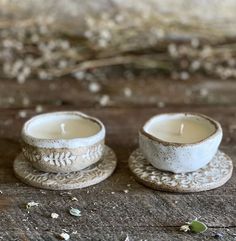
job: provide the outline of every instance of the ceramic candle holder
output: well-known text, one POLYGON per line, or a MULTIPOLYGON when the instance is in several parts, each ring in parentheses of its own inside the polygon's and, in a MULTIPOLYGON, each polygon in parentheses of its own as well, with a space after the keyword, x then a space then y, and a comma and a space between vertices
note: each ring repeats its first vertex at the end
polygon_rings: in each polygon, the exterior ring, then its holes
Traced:
POLYGON ((161 170, 168 171, 175 173, 183 173, 196 171, 209 163, 213 158, 217 151, 222 138, 222 128, 218 122, 204 115, 191 113, 171 113, 169 114, 165 114, 157 115, 148 120, 141 129, 139 133, 139 143, 141 151, 147 160, 155 167, 161 170), (173 134, 173 141, 171 141, 171 133, 166 135, 162 133, 165 123, 167 126, 169 121, 175 121, 179 122, 180 120, 184 123, 193 122, 192 130, 187 128, 183 137, 178 137, 182 131, 182 126, 180 130, 173 134), (194 141, 194 135, 199 136, 197 135, 202 132, 202 139, 194 141), (156 130, 159 124, 160 126, 160 131, 156 130))
POLYGON ((23 149, 23 153, 26 159, 31 162, 33 166, 39 170, 46 172, 65 173, 81 170, 99 161, 102 156, 104 150, 105 128, 102 122, 95 118, 86 115, 80 112, 75 111, 73 112, 57 112, 38 115, 26 122, 22 130, 23 149), (62 134, 59 129, 57 134, 57 128, 61 127, 62 134))

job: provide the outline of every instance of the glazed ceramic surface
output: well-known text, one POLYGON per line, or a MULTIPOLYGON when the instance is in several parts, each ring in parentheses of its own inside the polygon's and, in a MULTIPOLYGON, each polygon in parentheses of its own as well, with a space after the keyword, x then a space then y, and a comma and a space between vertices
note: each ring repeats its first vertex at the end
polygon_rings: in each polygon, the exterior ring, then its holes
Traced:
POLYGON ((95 118, 86 115, 80 112, 75 111, 73 112, 56 112, 39 115, 26 122, 22 130, 22 136, 23 144, 22 151, 26 159, 31 162, 34 167, 40 170, 47 172, 64 173, 81 170, 99 161, 104 151, 105 128, 101 121, 95 118), (69 139, 68 137, 64 139, 55 139, 46 137, 44 138, 40 138, 36 135, 34 136, 35 131, 31 131, 31 127, 35 124, 39 125, 46 122, 51 119, 71 119, 80 121, 78 120, 84 119, 92 122, 99 126, 98 131, 94 135, 69 139))
POLYGON ((222 128, 218 122, 204 115, 191 113, 171 113, 169 114, 163 114, 152 117, 149 121, 147 121, 139 133, 139 145, 142 152, 146 159, 155 167, 161 170, 168 171, 175 173, 182 173, 195 171, 203 167, 209 163, 213 158, 217 151, 220 143, 222 139, 222 128), (163 120, 161 121, 177 118, 186 118, 190 117, 205 123, 210 127, 214 129, 213 133, 204 139, 195 143, 178 143, 166 141, 162 140, 151 134, 147 129, 156 122, 157 126, 160 118, 163 120))

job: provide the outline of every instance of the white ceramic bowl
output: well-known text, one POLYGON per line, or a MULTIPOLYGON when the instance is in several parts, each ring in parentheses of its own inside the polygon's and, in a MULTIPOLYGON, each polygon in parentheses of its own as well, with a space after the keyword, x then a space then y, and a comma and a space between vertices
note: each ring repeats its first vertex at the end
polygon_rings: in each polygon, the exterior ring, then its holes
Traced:
POLYGON ((102 122, 97 119, 77 111, 69 111, 67 112, 55 112, 39 115, 32 118, 24 124, 22 131, 23 148, 22 148, 24 156, 30 161, 35 168, 47 172, 64 173, 81 170, 99 161, 103 153, 105 137, 105 128, 102 122), (81 137, 69 139, 57 138, 46 138, 35 135, 31 129, 36 125, 46 124, 49 119, 52 123, 54 121, 71 119, 76 120, 87 120, 94 123, 98 126, 98 131, 93 135, 86 137, 81 137))
POLYGON ((148 120, 141 129, 139 133, 139 145, 142 152, 145 157, 152 165, 158 169, 175 173, 181 173, 192 172, 197 170, 203 167, 209 163, 213 158, 217 151, 223 135, 221 125, 216 121, 204 115, 195 113, 171 113, 165 114, 157 115, 148 120), (158 121, 168 119, 180 118, 187 117, 195 118, 199 121, 203 121, 207 125, 214 130, 212 134, 201 140, 194 143, 177 143, 163 140, 158 138, 152 134, 149 130, 150 126, 156 123, 158 126, 158 121))

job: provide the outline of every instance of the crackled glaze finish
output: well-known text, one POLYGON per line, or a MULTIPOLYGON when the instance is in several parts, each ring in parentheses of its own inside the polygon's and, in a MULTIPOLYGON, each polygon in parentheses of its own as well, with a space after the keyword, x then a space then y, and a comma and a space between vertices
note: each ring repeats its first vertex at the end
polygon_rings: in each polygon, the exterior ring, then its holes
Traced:
POLYGON ((86 114, 76 111, 71 111, 67 112, 61 111, 63 112, 56 112, 43 114, 36 116, 32 118, 24 124, 22 131, 22 150, 23 154, 27 160, 31 162, 34 167, 42 171, 49 172, 62 173, 66 173, 81 170, 99 161, 103 154, 105 138, 105 127, 101 121, 93 117, 87 116, 86 114), (98 132, 91 136, 81 138, 63 139, 42 139, 33 136, 29 129, 32 123, 38 122, 49 119, 54 117, 59 118, 65 117, 70 118, 79 119, 88 119, 89 121, 97 123, 100 128, 98 132))
POLYGON ((47 172, 61 172, 65 173, 70 172, 76 170, 81 170, 97 162, 101 157, 103 153, 104 147, 104 141, 88 147, 72 148, 68 149, 66 148, 54 149, 44 148, 40 148, 32 146, 25 144, 22 149, 22 152, 26 159, 30 161, 34 167, 40 170, 47 172))
POLYGON ((135 176, 138 181, 145 185, 154 189, 159 190, 175 192, 196 192, 208 190, 216 188, 221 186, 227 182, 230 178, 232 174, 233 167, 232 160, 227 155, 220 151, 218 151, 214 158, 208 165, 201 169, 197 171, 188 173, 176 174, 159 170, 152 166, 145 158, 140 150, 141 149, 136 149, 131 155, 129 159, 129 165, 130 169, 135 176))
POLYGON ((200 114, 184 113, 171 113, 167 114, 163 114, 152 117, 149 121, 145 123, 144 127, 140 130, 139 135, 139 146, 143 154, 148 161, 155 167, 161 170, 168 171, 175 173, 179 173, 190 172, 195 171, 203 167, 209 163, 217 152, 219 146, 222 139, 222 129, 219 123, 208 117, 200 114), (186 116, 200 118, 209 122, 214 126, 215 130, 214 134, 201 141, 194 143, 177 143, 167 142, 157 138, 146 132, 145 129, 149 124, 150 120, 156 118, 163 117, 163 116, 167 119, 173 116, 186 116))
POLYGON ((42 172, 34 168, 31 163, 27 161, 22 153, 17 156, 14 162, 14 171, 17 177, 25 183, 36 187, 55 190, 61 190, 82 188, 99 183, 107 178, 112 174, 115 169, 117 162, 115 154, 111 148, 105 146, 104 153, 100 161, 85 169, 80 171, 68 173, 48 173, 42 172))

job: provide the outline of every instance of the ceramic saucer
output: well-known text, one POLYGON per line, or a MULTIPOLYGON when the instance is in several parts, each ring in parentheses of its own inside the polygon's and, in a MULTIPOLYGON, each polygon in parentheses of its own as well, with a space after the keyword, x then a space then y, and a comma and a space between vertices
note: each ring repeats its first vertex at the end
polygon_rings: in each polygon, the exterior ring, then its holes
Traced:
POLYGON ((46 189, 57 190, 62 190, 75 189, 87 187, 99 183, 107 178, 112 174, 116 167, 117 161, 116 156, 113 150, 107 146, 105 146, 104 153, 101 160, 87 168, 80 171, 67 173, 49 173, 40 171, 34 168, 31 163, 26 160, 21 152, 15 159, 14 164, 14 171, 17 177, 23 182, 32 186, 46 189))
POLYGON ((221 151, 218 151, 210 163, 204 167, 194 172, 176 174, 169 172, 159 170, 152 166, 145 158, 141 152, 140 149, 136 149, 131 155, 129 159, 129 166, 131 171, 139 182, 153 189, 174 192, 197 192, 209 190, 214 189, 223 185, 229 180, 232 175, 233 168, 233 164, 231 158, 221 151))

